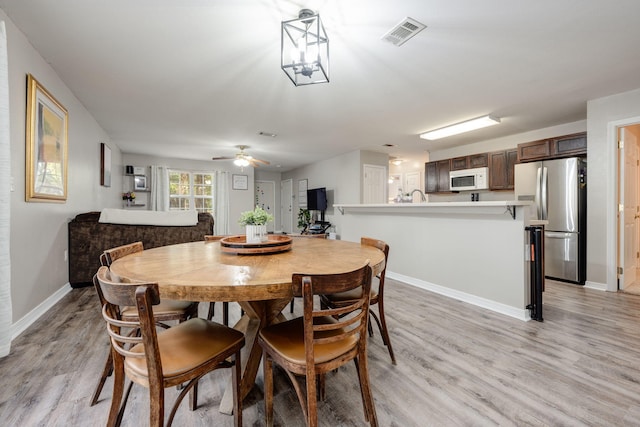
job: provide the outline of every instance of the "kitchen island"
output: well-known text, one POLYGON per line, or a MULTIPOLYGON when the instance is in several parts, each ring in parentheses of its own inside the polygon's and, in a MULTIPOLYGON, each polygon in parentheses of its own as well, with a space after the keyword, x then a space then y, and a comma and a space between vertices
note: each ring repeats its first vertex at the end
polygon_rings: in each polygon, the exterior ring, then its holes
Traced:
POLYGON ((341 239, 358 242, 361 236, 369 236, 386 241, 390 246, 387 276, 400 281, 523 320, 530 320, 529 311, 525 308, 529 303, 529 282, 528 241, 525 229, 530 223, 530 201, 488 201, 480 202, 407 203, 391 204, 335 204, 336 213, 339 217, 341 239))

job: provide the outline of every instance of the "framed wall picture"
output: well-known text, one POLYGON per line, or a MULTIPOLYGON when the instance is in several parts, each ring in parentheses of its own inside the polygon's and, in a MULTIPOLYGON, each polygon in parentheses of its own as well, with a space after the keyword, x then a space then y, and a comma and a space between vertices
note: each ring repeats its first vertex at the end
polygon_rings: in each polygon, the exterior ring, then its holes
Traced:
POLYGON ((147 190, 147 183, 146 176, 135 175, 134 178, 134 190, 147 190))
POLYGON ((111 187, 111 149, 105 143, 101 143, 100 148, 101 146, 100 177, 100 184, 106 187, 111 187))
POLYGON ((233 176, 232 174, 232 189, 237 190, 248 190, 248 176, 246 175, 238 175, 234 174, 233 176))
POLYGON ((64 203, 67 198, 67 166, 68 112, 30 73, 27 77, 27 108, 26 131, 26 188, 25 197, 26 201, 39 202, 57 202, 64 203))

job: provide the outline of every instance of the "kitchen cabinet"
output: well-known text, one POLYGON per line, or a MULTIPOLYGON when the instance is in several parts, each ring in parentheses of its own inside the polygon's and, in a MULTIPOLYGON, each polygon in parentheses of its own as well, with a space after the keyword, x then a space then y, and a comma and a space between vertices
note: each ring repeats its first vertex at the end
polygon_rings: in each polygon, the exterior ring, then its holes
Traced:
POLYGON ((513 149, 488 153, 489 163, 489 190, 510 190, 514 188, 514 166, 517 162, 518 150, 513 149))
POLYGON ((587 137, 586 132, 567 135, 536 141, 520 144, 518 144, 517 149, 518 162, 525 162, 551 159, 575 156, 586 155, 587 151, 587 137))
POLYGON ((451 159, 450 170, 454 171, 472 168, 487 167, 488 165, 488 153, 481 153, 472 155, 454 158, 451 159))
POLYGON ((449 192, 449 172, 451 169, 451 163, 450 159, 446 159, 432 162, 425 163, 425 193, 449 192))

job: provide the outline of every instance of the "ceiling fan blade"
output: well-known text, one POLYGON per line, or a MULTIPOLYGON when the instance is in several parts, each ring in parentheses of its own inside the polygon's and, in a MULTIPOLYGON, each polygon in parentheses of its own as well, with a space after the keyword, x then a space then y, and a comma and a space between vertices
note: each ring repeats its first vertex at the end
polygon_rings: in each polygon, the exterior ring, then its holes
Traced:
POLYGON ((270 162, 268 161, 255 158, 252 158, 252 161, 255 162, 261 163, 265 165, 270 165, 270 162))
POLYGON ((234 157, 218 156, 214 156, 216 157, 212 157, 212 160, 229 160, 234 159, 234 157))

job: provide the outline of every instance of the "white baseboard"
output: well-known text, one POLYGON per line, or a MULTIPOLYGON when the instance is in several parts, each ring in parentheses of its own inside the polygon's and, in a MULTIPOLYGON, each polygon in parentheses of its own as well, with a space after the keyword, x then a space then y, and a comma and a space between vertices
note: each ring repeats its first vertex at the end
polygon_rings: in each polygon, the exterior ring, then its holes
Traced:
POLYGON ((594 282, 586 281, 584 287, 587 288, 595 290, 603 291, 607 291, 607 285, 603 283, 594 282))
POLYGON ((66 284, 23 317, 11 326, 11 331, 12 341, 16 338, 51 308, 72 289, 69 283, 66 284))
POLYGON ((480 307, 524 321, 531 321, 530 312, 526 309, 520 309, 490 300, 442 286, 399 274, 387 271, 386 276, 395 280, 451 298, 480 307))

